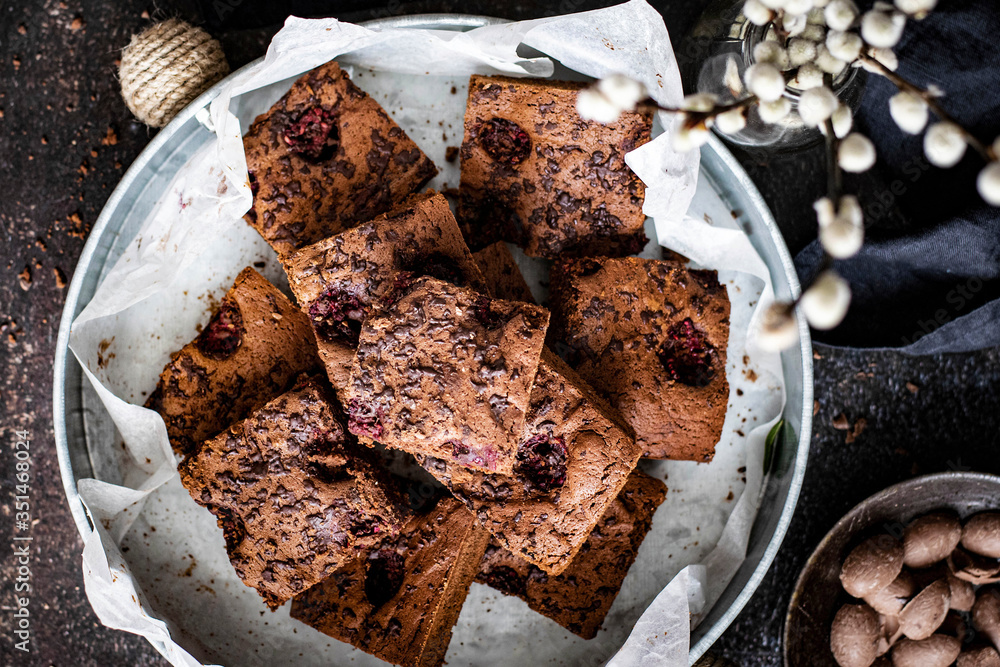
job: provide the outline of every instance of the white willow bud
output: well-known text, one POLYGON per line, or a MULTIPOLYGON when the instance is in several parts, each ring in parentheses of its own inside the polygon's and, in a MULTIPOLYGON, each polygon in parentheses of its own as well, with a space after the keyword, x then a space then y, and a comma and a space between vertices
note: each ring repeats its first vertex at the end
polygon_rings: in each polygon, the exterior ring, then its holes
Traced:
POLYGON ((895 4, 898 9, 903 12, 918 19, 923 19, 929 12, 933 10, 937 3, 937 0, 895 0, 895 4))
POLYGON ((708 141, 709 137, 709 132, 707 129, 700 127, 687 128, 682 126, 675 132, 672 142, 674 149, 680 152, 687 152, 698 148, 708 141))
POLYGON ((831 0, 824 10, 824 14, 827 26, 833 30, 845 31, 849 29, 857 17, 858 11, 854 3, 849 0, 831 0))
POLYGON ((980 173, 977 179, 977 187, 982 198, 988 203, 993 206, 1000 206, 1000 162, 993 161, 988 164, 980 173))
POLYGON ((789 64, 794 67, 798 67, 813 60, 816 54, 816 43, 811 41, 799 38, 794 38, 789 41, 787 52, 789 60, 789 64))
POLYGON ((806 15, 814 7, 812 0, 785 0, 784 10, 787 14, 798 15, 806 15))
POLYGON ((754 47, 753 54, 755 62, 765 63, 769 63, 781 70, 786 70, 789 66, 789 60, 788 53, 777 42, 760 42, 754 47))
POLYGON ((824 85, 823 72, 813 63, 806 63, 798 68, 796 75, 790 84, 793 88, 803 91, 823 86, 824 85))
POLYGON ((734 134, 742 130, 746 127, 746 117, 744 108, 735 108, 717 115, 715 122, 717 129, 726 134, 734 134))
POLYGON ((846 67, 848 63, 832 54, 825 44, 820 44, 817 49, 817 56, 815 60, 816 64, 821 70, 834 76, 835 77, 841 73, 846 67))
POLYGON ((642 83, 631 78, 620 74, 615 74, 598 80, 597 89, 622 110, 634 110, 637 104, 648 96, 648 92, 642 83))
POLYGON ((807 14, 807 22, 812 25, 817 25, 826 26, 826 20, 824 14, 824 8, 828 2, 821 6, 814 2, 814 7, 807 14))
POLYGON ((772 352, 779 352, 794 346, 798 341, 799 337, 797 324, 791 304, 774 302, 763 313, 757 333, 757 342, 761 349, 772 352))
POLYGON ((577 111, 581 118, 605 124, 611 123, 617 120, 623 110, 597 90, 592 88, 587 88, 580 91, 577 96, 577 111))
POLYGON ((759 0, 747 0, 744 5, 743 12, 748 21, 756 25, 761 26, 767 25, 774 17, 774 12, 766 6, 759 0))
POLYGON ((830 224, 836 218, 836 211, 832 200, 828 197, 824 197, 814 202, 813 207, 817 216, 817 220, 820 227, 830 224))
POLYGON ((772 124, 780 122, 789 115, 792 106, 790 101, 783 97, 771 102, 761 102, 758 106, 758 112, 762 121, 772 124))
POLYGON ((873 10, 865 13, 861 23, 861 35, 866 42, 875 48, 892 48, 899 42, 905 26, 906 16, 899 12, 890 12, 873 10))
POLYGON ((781 71, 773 65, 766 63, 756 63, 746 70, 744 77, 748 89, 761 100, 767 102, 779 99, 785 91, 785 81, 781 71))
POLYGON ((841 103, 831 116, 831 120, 835 136, 839 139, 843 139, 851 131, 853 124, 853 115, 850 107, 845 104, 841 103))
POLYGON ((845 172, 858 173, 866 171, 874 165, 876 158, 875 147, 867 137, 858 133, 851 133, 840 142, 838 153, 838 164, 845 172))
POLYGON ((916 94, 906 91, 901 91, 889 99, 890 115, 898 126, 907 133, 918 134, 925 128, 928 121, 928 104, 916 94))
POLYGON ((825 41, 827 29, 822 25, 814 24, 807 24, 805 28, 799 36, 801 38, 816 42, 821 42, 825 41))
POLYGON ((847 281, 832 270, 828 270, 819 275, 813 284, 804 292, 800 301, 800 306, 804 315, 812 327, 822 330, 832 329, 841 323, 846 315, 851 301, 851 291, 847 281))
POLYGON ((828 88, 822 87, 811 88, 803 92, 800 97, 798 107, 799 115, 806 124, 812 126, 820 126, 829 118, 838 107, 839 101, 835 94, 828 88))
POLYGON ((785 7, 786 0, 761 0, 762 4, 768 8, 776 11, 779 10, 783 10, 785 7))
POLYGON ((784 14, 782 25, 789 36, 799 36, 805 31, 808 25, 804 14, 792 15, 784 14))
POLYGON ((723 77, 723 83, 732 96, 737 99, 743 97, 744 86, 740 75, 739 68, 735 58, 731 56, 727 61, 723 77))
POLYGON ((715 107, 717 102, 717 98, 714 94, 708 93, 696 93, 684 97, 681 105, 683 109, 695 112, 707 112, 712 111, 715 107))
MULTIPOLYGON (((868 55, 873 59, 879 62, 887 69, 891 71, 897 71, 899 63, 898 58, 894 52, 890 49, 884 48, 874 48, 868 50, 868 55)), ((880 71, 869 64, 862 62, 861 65, 869 72, 877 73, 880 71)))
POLYGON ((862 209, 859 201, 855 195, 843 195, 838 202, 837 216, 846 221, 856 226, 863 227, 864 222, 862 209))
POLYGON ((927 130, 924 139, 924 149, 928 159, 933 165, 942 168, 950 168, 959 162, 965 154, 967 144, 964 133, 960 127, 953 123, 945 121, 934 124, 927 130))
POLYGON ((852 32, 832 31, 827 34, 826 46, 830 54, 843 61, 852 62, 857 59, 861 51, 863 45, 863 41, 860 36, 852 32))
POLYGON ((1000 135, 993 142, 991 147, 995 156, 1000 156, 1000 135))
POLYGON ((853 224, 848 220, 838 215, 830 223, 819 228, 819 239, 826 252, 832 257, 839 259, 846 259, 855 255, 863 245, 864 235, 864 230, 863 226, 853 224))

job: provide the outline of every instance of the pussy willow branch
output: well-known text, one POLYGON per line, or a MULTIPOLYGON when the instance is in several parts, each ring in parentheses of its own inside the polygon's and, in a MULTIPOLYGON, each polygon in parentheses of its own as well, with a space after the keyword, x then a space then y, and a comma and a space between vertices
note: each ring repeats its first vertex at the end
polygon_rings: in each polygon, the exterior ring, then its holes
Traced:
POLYGON ((721 114, 735 109, 746 108, 759 100, 754 94, 728 104, 715 106, 711 110, 702 112, 673 107, 664 107, 652 102, 643 102, 637 105, 637 110, 642 112, 653 111, 681 114, 687 116, 686 127, 691 128, 701 125, 721 114))
POLYGON ((960 123, 953 118, 939 103, 937 97, 929 91, 910 82, 891 70, 874 58, 863 53, 859 56, 859 60, 867 65, 877 73, 890 81, 901 91, 909 92, 921 98, 928 106, 931 111, 942 120, 953 124, 961 130, 967 143, 987 161, 993 161, 998 157, 990 146, 984 144, 960 123))

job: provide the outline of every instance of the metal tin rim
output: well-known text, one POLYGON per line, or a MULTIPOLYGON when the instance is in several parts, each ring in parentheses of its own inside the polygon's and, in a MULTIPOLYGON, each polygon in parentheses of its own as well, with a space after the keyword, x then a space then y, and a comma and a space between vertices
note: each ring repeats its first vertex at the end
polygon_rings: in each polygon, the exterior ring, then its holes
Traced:
MULTIPOLYGON (((124 194, 145 168, 154 154, 190 120, 216 97, 231 77, 260 63, 264 58, 259 58, 217 83, 187 106, 152 139, 126 171, 104 206, 84 246, 66 296, 57 337, 53 376, 53 427, 57 456, 64 490, 75 522, 82 538, 86 539, 92 531, 92 525, 77 489, 77 478, 72 464, 66 427, 66 384, 71 324, 78 313, 84 276, 78 269, 91 263, 113 210, 120 204, 124 194)), ((803 405, 795 459, 788 491, 777 525, 760 560, 737 597, 690 650, 689 660, 692 664, 706 652, 736 618, 753 595, 769 569, 785 536, 797 503, 804 477, 811 433, 813 387, 812 348, 808 326, 801 314, 797 317, 800 336, 799 352, 801 356, 803 405)), ((797 296, 801 290, 792 258, 768 206, 749 176, 714 133, 705 148, 715 153, 731 172, 748 197, 756 206, 768 230, 793 296, 797 296)), ((461 14, 419 14, 378 19, 360 23, 369 28, 474 28, 508 21, 491 17, 461 14)))
POLYGON ((981 481, 992 484, 1000 483, 1000 476, 987 473, 958 471, 951 471, 924 475, 902 481, 879 491, 858 503, 842 516, 824 536, 812 552, 800 571, 786 612, 782 634, 782 659, 784 665, 789 665, 788 646, 792 611, 799 595, 806 576, 819 553, 824 550, 830 541, 843 530, 844 526, 854 521, 857 515, 872 504, 887 496, 897 494, 912 487, 943 480, 981 481))

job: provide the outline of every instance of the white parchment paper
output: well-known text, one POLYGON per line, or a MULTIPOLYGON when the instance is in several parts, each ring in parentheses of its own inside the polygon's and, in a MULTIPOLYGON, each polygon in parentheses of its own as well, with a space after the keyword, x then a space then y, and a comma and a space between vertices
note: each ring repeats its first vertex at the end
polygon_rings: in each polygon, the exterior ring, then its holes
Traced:
MULTIPOLYGON (((251 202, 240 130, 278 99, 299 74, 336 57, 357 83, 379 101, 442 170, 432 187, 458 186, 458 165, 444 160, 446 147, 460 145, 468 76, 472 73, 572 77, 625 73, 644 82, 660 104, 676 105, 682 97, 679 73, 662 17, 645 2, 635 0, 617 7, 568 16, 489 26, 463 33, 429 30, 373 30, 332 20, 289 19, 273 41, 263 62, 236 75, 201 118, 217 135, 182 168, 71 328, 71 346, 118 432, 106 442, 91 443, 99 479, 80 480, 79 490, 97 527, 86 541, 83 564, 87 594, 103 624, 146 636, 174 665, 383 664, 288 617, 288 607, 269 613, 255 591, 243 585, 227 561, 222 535, 210 513, 197 506, 180 484, 162 420, 141 406, 170 354, 191 339, 240 270, 251 263, 280 287, 286 282, 273 252, 241 218, 251 202)), ((697 176, 698 154, 678 154, 669 147, 670 118, 659 118, 658 136, 626 158, 646 184, 647 233, 702 267, 717 269, 733 303, 727 372, 732 391, 724 431, 712 464, 643 461, 643 469, 665 480, 670 491, 597 638, 586 642, 529 609, 523 602, 474 583, 459 619, 447 658, 449 664, 687 665, 690 628, 712 605, 742 562, 762 488, 763 441, 784 403, 779 359, 756 350, 746 339, 756 312, 773 297, 767 270, 717 194, 697 176)), ((536 296, 544 298, 544 263, 517 255, 536 296)), ((647 256, 660 254, 652 243, 647 256)))

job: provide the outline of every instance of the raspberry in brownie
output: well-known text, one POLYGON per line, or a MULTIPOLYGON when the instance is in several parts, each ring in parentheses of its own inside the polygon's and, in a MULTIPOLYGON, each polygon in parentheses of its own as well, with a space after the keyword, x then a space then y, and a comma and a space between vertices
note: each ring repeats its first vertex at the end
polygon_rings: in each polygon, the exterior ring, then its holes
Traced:
POLYGON ((270 110, 256 119, 243 138, 254 202, 246 218, 280 255, 332 235, 381 214, 425 184, 438 172, 433 163, 371 97, 355 86, 335 61, 304 74, 270 110))
POLYGON ((400 283, 420 275, 429 275, 457 284, 482 290, 485 286, 484 280, 463 239, 445 198, 436 192, 412 196, 392 211, 352 229, 304 248, 287 257, 284 262, 292 290, 301 308, 308 313, 314 327, 321 356, 332 384, 342 398, 346 389, 362 323, 377 299, 400 283))
POLYGON ((382 297, 382 306, 364 321, 347 394, 350 432, 381 442, 388 447, 449 460, 468 467, 497 472, 510 472, 513 468, 549 316, 546 310, 531 304, 492 299, 467 288, 425 276, 382 297))
POLYGON ((314 337, 307 317, 278 290, 252 268, 247 267, 240 274, 199 336, 173 355, 161 374, 157 388, 147 401, 146 406, 159 412, 164 419, 172 446, 179 454, 188 455, 201 443, 247 415, 252 408, 261 405, 282 392, 297 375, 319 365, 314 337))
POLYGON ((553 339, 568 344, 570 363, 588 383, 607 397, 632 425, 645 457, 710 462, 722 432, 729 396, 726 368, 730 305, 725 287, 718 282, 715 271, 690 270, 675 262, 634 258, 606 259, 584 258, 557 263, 552 272, 551 300, 554 316, 553 339))
POLYGON ((644 185, 624 162, 625 154, 650 140, 651 115, 629 111, 609 125, 583 120, 576 111, 576 97, 586 83, 473 75, 470 81, 462 147, 459 219, 470 246, 475 250, 500 239, 519 244, 528 255, 553 258, 559 255, 622 255, 639 253, 647 241, 643 228, 644 185))
POLYGON ((524 430, 520 437, 514 469, 510 474, 485 474, 439 458, 418 456, 417 460, 473 512, 501 545, 550 574, 563 572, 627 480, 642 454, 626 425, 617 421, 621 418, 557 356, 545 350, 538 368, 524 430))
POLYGON ((532 292, 523 277, 506 243, 498 242, 485 247, 472 255, 483 274, 492 293, 499 298, 514 301, 535 302, 532 292))
POLYGON ((550 618, 574 633, 586 639, 594 638, 637 555, 638 550, 651 526, 655 511, 665 498, 666 488, 662 482, 639 471, 634 471, 619 494, 608 507, 580 550, 566 569, 558 576, 551 576, 505 549, 494 540, 486 550, 476 581, 486 584, 506 594, 516 596, 526 601, 530 608, 550 618))
POLYGON ((334 638, 347 642, 385 661, 398 665, 436 667, 443 663, 456 621, 489 540, 489 535, 456 500, 441 499, 430 512, 410 518, 397 537, 384 540, 377 550, 356 558, 322 582, 294 598, 291 616, 334 638))
POLYGON ((181 480, 196 502, 212 511, 222 528, 231 563, 244 583, 256 589, 272 610, 313 585, 399 529, 406 517, 402 498, 390 477, 373 463, 370 452, 347 435, 339 411, 317 380, 303 378, 296 386, 209 441, 179 466, 181 480))

